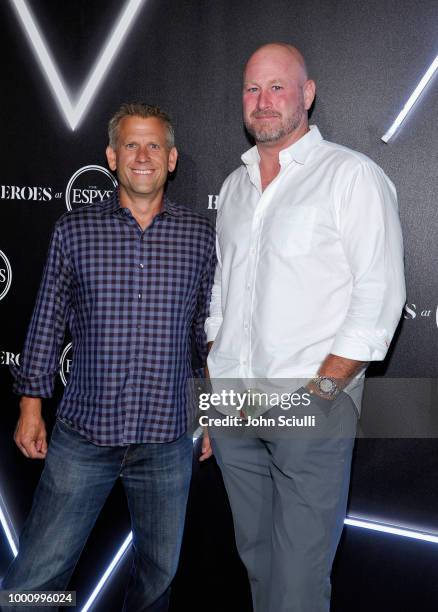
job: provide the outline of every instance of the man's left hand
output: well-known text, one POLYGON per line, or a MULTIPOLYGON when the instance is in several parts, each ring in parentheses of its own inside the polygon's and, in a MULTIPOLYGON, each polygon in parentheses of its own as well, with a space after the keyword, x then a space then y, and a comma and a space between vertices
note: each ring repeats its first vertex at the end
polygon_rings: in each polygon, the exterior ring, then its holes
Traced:
POLYGON ((205 428, 203 436, 202 449, 202 453, 199 458, 199 461, 203 461, 209 458, 213 454, 210 440, 208 432, 207 428, 206 430, 205 428))

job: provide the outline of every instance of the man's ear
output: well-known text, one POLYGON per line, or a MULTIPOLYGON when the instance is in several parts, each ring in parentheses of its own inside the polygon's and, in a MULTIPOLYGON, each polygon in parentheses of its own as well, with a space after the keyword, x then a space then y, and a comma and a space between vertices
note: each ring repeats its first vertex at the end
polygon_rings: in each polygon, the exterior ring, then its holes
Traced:
POLYGON ((177 161, 178 157, 178 152, 176 148, 177 147, 172 147, 172 148, 169 153, 168 162, 168 170, 169 172, 173 172, 176 166, 177 161))
POLYGON ((305 83, 303 87, 304 101, 305 110, 309 110, 314 100, 316 91, 316 86, 314 81, 309 79, 305 83))
POLYGON ((109 168, 114 172, 117 168, 116 154, 113 148, 109 145, 108 145, 106 149, 106 155, 109 168))

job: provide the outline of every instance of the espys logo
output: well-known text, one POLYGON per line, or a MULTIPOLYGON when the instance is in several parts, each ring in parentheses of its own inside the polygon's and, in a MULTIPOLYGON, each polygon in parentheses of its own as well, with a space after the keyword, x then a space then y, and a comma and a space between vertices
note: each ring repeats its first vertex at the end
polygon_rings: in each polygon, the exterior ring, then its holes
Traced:
POLYGON ((0 300, 4 298, 8 292, 10 288, 12 280, 12 269, 9 261, 7 257, 4 252, 0 250, 0 300))
POLYGON ((72 362, 72 356, 71 352, 72 346, 71 341, 64 349, 61 355, 60 362, 60 377, 64 385, 68 385, 67 384, 70 374, 72 362))
POLYGON ((88 165, 81 168, 74 173, 68 182, 65 195, 66 206, 69 211, 107 199, 117 187, 117 181, 108 169, 98 165, 88 165))

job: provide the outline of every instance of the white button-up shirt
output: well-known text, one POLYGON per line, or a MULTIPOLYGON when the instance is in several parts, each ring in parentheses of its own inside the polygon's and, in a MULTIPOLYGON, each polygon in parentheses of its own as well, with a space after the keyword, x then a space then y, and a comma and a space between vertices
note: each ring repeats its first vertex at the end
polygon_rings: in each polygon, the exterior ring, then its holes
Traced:
POLYGON ((328 353, 360 361, 383 360, 399 320, 405 297, 402 237, 394 185, 377 165, 364 155, 323 139, 317 127, 312 125, 310 131, 279 154, 280 172, 262 193, 257 146, 242 155, 243 164, 225 180, 218 199, 217 226, 217 250, 218 260, 209 316, 205 327, 208 339, 215 342, 207 360, 211 378, 306 378, 314 376, 328 353))

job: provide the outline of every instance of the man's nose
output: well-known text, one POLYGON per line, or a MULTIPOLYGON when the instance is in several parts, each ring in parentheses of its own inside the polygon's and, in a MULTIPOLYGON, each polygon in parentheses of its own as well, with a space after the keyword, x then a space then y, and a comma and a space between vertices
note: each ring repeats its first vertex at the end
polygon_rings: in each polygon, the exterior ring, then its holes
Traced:
POLYGON ((136 157, 137 161, 146 161, 150 158, 149 150, 147 146, 139 146, 137 150, 137 153, 136 157))
POLYGON ((263 110, 266 109, 271 108, 272 104, 272 101, 269 90, 260 90, 259 95, 257 101, 257 106, 259 110, 263 110))

